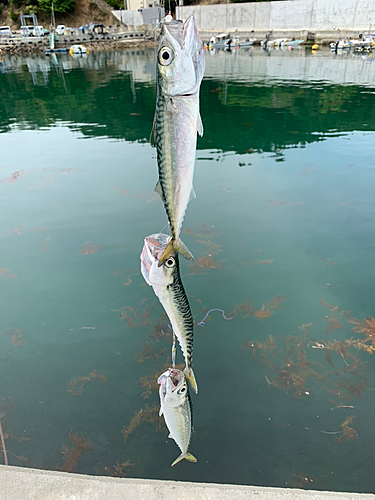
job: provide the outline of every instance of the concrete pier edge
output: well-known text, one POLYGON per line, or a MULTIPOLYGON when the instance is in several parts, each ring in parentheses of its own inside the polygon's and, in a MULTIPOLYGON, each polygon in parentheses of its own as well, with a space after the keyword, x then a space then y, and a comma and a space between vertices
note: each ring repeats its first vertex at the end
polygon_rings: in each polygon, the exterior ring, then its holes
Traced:
POLYGON ((237 485, 185 482, 94 476, 1 465, 0 470, 0 500, 126 500, 213 500, 230 499, 285 500, 356 500, 375 499, 375 494, 344 493, 284 488, 273 488, 237 485))

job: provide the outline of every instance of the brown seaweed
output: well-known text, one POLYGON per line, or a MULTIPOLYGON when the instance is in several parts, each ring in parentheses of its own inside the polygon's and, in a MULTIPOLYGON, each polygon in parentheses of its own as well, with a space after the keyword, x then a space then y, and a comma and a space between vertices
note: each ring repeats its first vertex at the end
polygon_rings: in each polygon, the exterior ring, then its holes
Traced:
MULTIPOLYGON (((143 299, 140 305, 137 307, 126 306, 120 309, 113 310, 111 311, 117 312, 121 311, 119 317, 126 320, 128 327, 133 328, 141 327, 147 325, 151 325, 152 323, 151 319, 152 311, 147 299, 143 299)), ((154 304, 152 302, 151 306, 154 304)))
POLYGON ((83 376, 74 378, 69 382, 67 390, 71 395, 75 396, 83 394, 83 389, 84 385, 93 380, 99 380, 101 384, 106 382, 106 377, 102 375, 94 370, 87 376, 83 376))
POLYGON ((80 249, 80 253, 83 255, 95 254, 102 246, 103 245, 93 245, 92 243, 88 242, 80 249))
POLYGON ((82 454, 85 450, 92 450, 93 448, 90 444, 86 439, 82 437, 78 437, 76 433, 72 429, 68 437, 70 441, 75 445, 73 449, 67 446, 62 446, 61 451, 63 456, 64 464, 60 470, 64 472, 72 472, 76 469, 78 462, 81 458, 82 454))
POLYGON ((21 170, 14 172, 7 178, 0 181, 8 184, 13 184, 15 183, 25 175, 27 171, 25 170, 21 170))
POLYGON ((327 323, 326 331, 326 335, 328 335, 330 331, 338 330, 344 328, 344 326, 339 320, 337 315, 336 315, 331 311, 329 316, 322 317, 323 321, 327 323))
POLYGON ((138 363, 142 363, 147 360, 152 359, 156 362, 161 356, 167 352, 167 348, 156 350, 153 349, 153 343, 149 342, 144 342, 142 351, 135 356, 134 360, 138 361, 138 363))
POLYGON ((336 445, 340 444, 343 440, 353 440, 358 438, 358 434, 356 430, 348 425, 357 417, 353 415, 348 417, 347 417, 343 423, 341 425, 342 430, 342 434, 338 437, 336 439, 336 445))
POLYGON ((194 262, 189 264, 189 268, 192 273, 196 274, 200 274, 206 270, 223 268, 220 261, 215 261, 214 256, 211 254, 207 254, 209 255, 204 255, 197 258, 194 262))
POLYGON ((246 319, 250 316, 254 316, 262 321, 267 318, 273 315, 274 311, 281 308, 279 304, 283 301, 288 299, 286 295, 279 294, 268 302, 262 305, 261 309, 256 309, 252 302, 250 298, 246 299, 234 309, 229 313, 229 317, 239 313, 245 313, 242 317, 242 319, 246 319))
POLYGON ((17 279, 17 276, 12 272, 10 268, 0 268, 0 276, 4 277, 6 279, 17 279))
POLYGON ((122 434, 126 443, 130 435, 142 424, 146 422, 155 426, 155 432, 163 432, 166 428, 163 419, 159 417, 159 406, 155 405, 150 407, 146 404, 146 408, 142 409, 135 413, 130 422, 129 425, 123 427, 121 431, 122 434))
POLYGON ((371 317, 366 318, 362 321, 355 318, 350 317, 346 318, 348 323, 355 325, 352 329, 353 332, 364 334, 365 338, 366 338, 365 342, 369 342, 372 348, 375 348, 375 318, 371 317))

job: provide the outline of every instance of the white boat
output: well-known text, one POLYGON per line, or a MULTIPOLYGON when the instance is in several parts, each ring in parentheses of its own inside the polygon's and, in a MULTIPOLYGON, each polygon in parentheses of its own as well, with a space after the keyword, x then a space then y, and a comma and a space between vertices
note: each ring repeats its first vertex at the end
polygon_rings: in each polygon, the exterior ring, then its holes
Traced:
POLYGON ((251 39, 247 38, 244 40, 242 41, 238 38, 240 37, 234 37, 233 41, 234 47, 249 47, 253 45, 256 40, 256 38, 251 39))
POLYGON ((227 33, 221 33, 221 34, 214 36, 212 36, 208 43, 208 48, 226 48, 228 44, 231 39, 230 35, 227 33))
POLYGON ((282 41, 280 45, 282 47, 297 47, 301 45, 304 41, 303 39, 298 39, 300 40, 282 41))
POLYGON ((339 40, 341 41, 331 42, 330 45, 330 49, 333 50, 339 50, 350 49, 352 45, 352 42, 344 39, 339 40))
POLYGON ((360 40, 352 40, 353 48, 356 50, 370 49, 374 47, 375 45, 375 37, 372 35, 366 35, 360 40))
POLYGON ((77 44, 76 45, 72 45, 69 50, 69 52, 72 56, 75 55, 87 55, 89 52, 89 50, 85 47, 83 45, 77 44))

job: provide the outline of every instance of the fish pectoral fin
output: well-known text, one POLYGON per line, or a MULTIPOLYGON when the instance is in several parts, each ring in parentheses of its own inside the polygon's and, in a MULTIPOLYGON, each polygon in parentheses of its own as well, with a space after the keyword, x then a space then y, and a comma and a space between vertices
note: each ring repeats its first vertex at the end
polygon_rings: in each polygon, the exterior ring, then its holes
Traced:
POLYGON ((158 181, 155 186, 154 191, 159 194, 164 204, 164 198, 161 186, 160 181, 158 181))
POLYGON ((161 405, 159 412, 159 416, 160 418, 163 414, 163 409, 161 405))
POLYGON ((177 111, 177 109, 174 103, 172 98, 171 98, 169 99, 168 99, 166 107, 167 111, 173 113, 177 111))
POLYGON ((158 267, 161 267, 174 252, 179 252, 186 260, 194 261, 194 257, 185 244, 178 238, 178 241, 172 240, 169 242, 164 252, 159 260, 158 267))
POLYGON ((198 113, 197 124, 197 131, 198 133, 202 138, 204 130, 203 129, 203 125, 200 113, 198 113))
POLYGON ((188 461, 196 463, 197 461, 197 460, 191 453, 187 452, 186 453, 182 453, 171 465, 172 467, 174 466, 184 459, 188 460, 188 461))
POLYGON ((190 193, 189 202, 191 201, 191 200, 196 198, 196 194, 194 189, 193 186, 190 193))

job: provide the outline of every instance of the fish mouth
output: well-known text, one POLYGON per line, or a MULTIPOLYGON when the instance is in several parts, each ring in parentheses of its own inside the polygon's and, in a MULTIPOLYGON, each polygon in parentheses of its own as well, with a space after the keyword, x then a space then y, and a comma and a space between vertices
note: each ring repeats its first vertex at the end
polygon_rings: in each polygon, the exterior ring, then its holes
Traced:
POLYGON ((158 233, 149 236, 144 239, 144 244, 140 258, 141 262, 141 272, 145 279, 149 283, 149 277, 152 267, 155 263, 159 261, 171 238, 171 237, 162 233, 158 233))
POLYGON ((170 368, 165 372, 159 376, 158 380, 158 384, 160 384, 163 390, 164 394, 175 392, 179 387, 184 380, 184 375, 179 369, 170 368))

